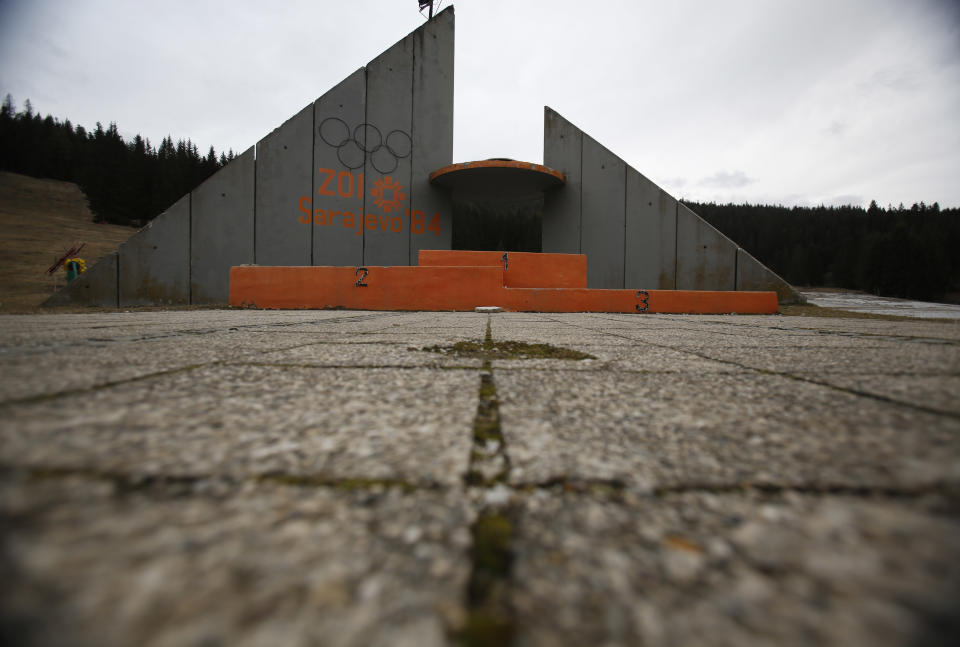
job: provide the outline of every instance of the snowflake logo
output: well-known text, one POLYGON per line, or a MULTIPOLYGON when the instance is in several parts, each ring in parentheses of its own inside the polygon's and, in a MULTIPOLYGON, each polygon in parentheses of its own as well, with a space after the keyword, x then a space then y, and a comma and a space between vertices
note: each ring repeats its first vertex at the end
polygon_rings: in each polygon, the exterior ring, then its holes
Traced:
POLYGON ((375 205, 381 208, 384 212, 389 213, 394 210, 399 210, 402 202, 406 199, 406 195, 402 191, 402 186, 397 182, 388 176, 376 180, 373 187, 370 192, 374 199, 375 205), (388 192, 392 191, 392 198, 387 198, 388 192))

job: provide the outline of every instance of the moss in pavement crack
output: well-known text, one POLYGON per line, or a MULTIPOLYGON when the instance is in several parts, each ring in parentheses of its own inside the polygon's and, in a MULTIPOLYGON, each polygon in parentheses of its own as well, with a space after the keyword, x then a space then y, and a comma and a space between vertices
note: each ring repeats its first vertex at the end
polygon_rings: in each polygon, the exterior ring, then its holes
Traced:
POLYGON ((489 509, 480 513, 472 528, 473 545, 471 550, 472 570, 467 591, 468 616, 464 625, 456 634, 457 643, 466 646, 510 645, 514 638, 515 628, 508 597, 509 578, 513 562, 513 554, 510 547, 515 525, 506 511, 489 509))
POLYGON ((541 343, 533 343, 514 341, 493 341, 490 323, 488 320, 484 342, 468 341, 460 341, 448 346, 435 345, 423 348, 424 351, 465 358, 479 358, 488 362, 495 359, 546 359, 569 360, 597 359, 588 353, 541 343))

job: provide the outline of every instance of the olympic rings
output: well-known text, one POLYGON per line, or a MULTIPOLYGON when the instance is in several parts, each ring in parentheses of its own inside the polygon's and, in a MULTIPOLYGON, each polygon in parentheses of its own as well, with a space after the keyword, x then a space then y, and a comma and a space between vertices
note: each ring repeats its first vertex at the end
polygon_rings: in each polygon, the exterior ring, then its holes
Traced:
POLYGON ((399 129, 392 130, 384 138, 381 132, 374 124, 366 122, 361 123, 352 130, 345 121, 337 117, 328 117, 322 121, 318 129, 318 133, 323 142, 337 151, 337 158, 344 167, 353 170, 363 167, 365 159, 369 158, 372 167, 382 175, 387 175, 395 171, 399 164, 399 160, 410 156, 412 152, 412 140, 409 134, 399 129))

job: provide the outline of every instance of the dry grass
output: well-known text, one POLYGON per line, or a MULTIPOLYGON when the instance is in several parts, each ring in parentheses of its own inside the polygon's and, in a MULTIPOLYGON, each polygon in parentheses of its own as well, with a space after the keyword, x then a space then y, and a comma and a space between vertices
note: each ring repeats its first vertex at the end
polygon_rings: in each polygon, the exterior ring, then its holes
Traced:
MULTIPOLYGON (((45 271, 76 241, 87 243, 80 255, 87 263, 88 268, 105 255, 117 249, 118 245, 135 233, 136 229, 129 227, 94 223, 84 194, 76 184, 54 180, 40 179, 0 171, 0 256, 3 260, 3 279, 0 285, 0 312, 35 312, 53 291, 53 280, 45 271)), ((59 269, 57 279, 58 285, 63 285, 66 273, 59 269)))

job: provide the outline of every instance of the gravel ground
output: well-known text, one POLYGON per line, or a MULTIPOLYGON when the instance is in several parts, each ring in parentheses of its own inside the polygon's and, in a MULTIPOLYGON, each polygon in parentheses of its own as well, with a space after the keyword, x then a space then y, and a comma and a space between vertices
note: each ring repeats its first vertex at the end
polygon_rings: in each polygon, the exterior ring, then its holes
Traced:
POLYGON ((178 310, 0 317, 0 643, 31 645, 433 645, 457 644, 578 645, 948 645, 960 631, 960 325, 951 323, 789 317, 178 310), (589 353, 593 359, 493 359, 423 350, 484 339, 547 344, 589 353))

